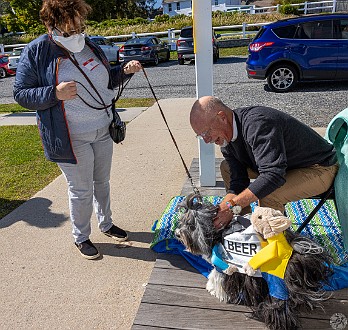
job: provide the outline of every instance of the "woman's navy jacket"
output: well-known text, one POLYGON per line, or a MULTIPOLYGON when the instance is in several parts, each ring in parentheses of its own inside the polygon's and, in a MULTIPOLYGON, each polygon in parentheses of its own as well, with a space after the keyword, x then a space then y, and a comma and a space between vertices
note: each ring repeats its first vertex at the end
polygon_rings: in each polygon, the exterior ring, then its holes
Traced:
MULTIPOLYGON (((46 158, 51 161, 76 164, 77 162, 72 146, 63 101, 57 99, 55 93, 55 88, 58 83, 57 69, 60 59, 67 57, 63 50, 53 42, 48 34, 44 34, 27 45, 23 51, 18 65, 14 87, 14 99, 22 106, 28 109, 37 111, 37 122, 46 158)), ((98 45, 94 44, 86 36, 86 43, 105 66, 109 73, 109 84, 108 88, 113 89, 119 85, 121 81, 130 77, 130 75, 124 75, 120 65, 111 69, 109 64, 103 52, 98 45)))

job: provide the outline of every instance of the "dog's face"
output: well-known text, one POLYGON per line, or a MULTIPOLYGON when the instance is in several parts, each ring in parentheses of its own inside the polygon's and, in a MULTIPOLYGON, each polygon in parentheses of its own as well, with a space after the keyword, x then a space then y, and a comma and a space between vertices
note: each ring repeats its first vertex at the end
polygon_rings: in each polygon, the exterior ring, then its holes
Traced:
POLYGON ((219 235, 213 225, 213 220, 217 214, 218 207, 211 204, 203 204, 201 196, 193 194, 191 194, 177 207, 184 209, 184 212, 180 218, 175 233, 176 237, 183 243, 187 251, 193 254, 210 256, 212 248, 215 243, 218 239, 219 235))

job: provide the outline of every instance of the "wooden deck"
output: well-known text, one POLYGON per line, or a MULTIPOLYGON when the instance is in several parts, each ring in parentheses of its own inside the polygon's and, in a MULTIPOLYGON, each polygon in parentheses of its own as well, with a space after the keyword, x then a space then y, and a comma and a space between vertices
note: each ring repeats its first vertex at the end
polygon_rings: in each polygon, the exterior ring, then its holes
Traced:
MULTIPOLYGON (((250 319, 250 309, 244 306, 220 303, 217 299, 209 294, 205 289, 206 279, 192 267, 188 263, 185 259, 180 256, 165 254, 159 254, 133 325, 132 330, 149 329, 219 329, 242 330, 267 329, 263 323, 250 319)), ((341 290, 333 293, 332 297, 323 304, 325 312, 316 309, 313 313, 301 317, 303 329, 312 330, 332 329, 330 325, 330 317, 336 313, 342 313, 348 316, 348 290, 341 290)))
MULTIPOLYGON (((206 278, 195 269, 181 256, 166 254, 158 254, 157 259, 131 330, 158 329, 211 329, 216 330, 220 329, 241 330, 267 329, 264 324, 250 318, 251 312, 249 308, 238 305, 220 303, 216 298, 212 296, 205 290, 206 278)), ((334 329, 330 325, 330 317, 336 313, 341 313, 348 317, 348 289, 333 292, 331 298, 323 304, 324 310, 315 310, 311 314, 301 316, 303 329, 309 330, 334 329)), ((222 179, 218 177, 218 187, 200 189, 202 194, 211 195, 224 195, 222 179)), ((190 171, 196 183, 198 175, 198 160, 194 159, 190 171)), ((183 188, 182 194, 186 195, 192 191, 188 181, 183 188)))

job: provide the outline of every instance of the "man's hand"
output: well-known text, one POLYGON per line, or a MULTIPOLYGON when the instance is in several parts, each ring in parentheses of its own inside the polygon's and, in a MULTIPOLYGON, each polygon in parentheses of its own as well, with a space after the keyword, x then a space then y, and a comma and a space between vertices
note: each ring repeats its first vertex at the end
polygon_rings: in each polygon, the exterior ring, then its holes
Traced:
POLYGON ((243 209, 243 211, 248 210, 243 208, 249 207, 250 203, 254 202, 258 200, 257 196, 256 196, 247 188, 241 193, 237 195, 230 193, 227 194, 219 205, 219 210, 217 216, 214 220, 214 227, 217 229, 223 229, 229 224, 233 217, 233 213, 230 210, 226 202, 230 201, 233 199, 236 204, 240 205, 243 209))
POLYGON ((129 62, 123 67, 123 69, 125 74, 133 74, 131 73, 139 72, 142 68, 142 67, 139 61, 133 60, 129 62))
POLYGON ((225 228, 230 222, 232 220, 233 214, 230 210, 226 203, 226 202, 231 200, 232 198, 236 196, 237 195, 231 194, 227 194, 219 205, 219 210, 217 216, 213 221, 214 227, 219 230, 225 228))
POLYGON ((57 99, 62 100, 68 100, 75 99, 77 96, 77 88, 76 83, 75 81, 72 81, 68 82, 62 82, 58 85, 56 87, 56 91, 55 89, 57 99))

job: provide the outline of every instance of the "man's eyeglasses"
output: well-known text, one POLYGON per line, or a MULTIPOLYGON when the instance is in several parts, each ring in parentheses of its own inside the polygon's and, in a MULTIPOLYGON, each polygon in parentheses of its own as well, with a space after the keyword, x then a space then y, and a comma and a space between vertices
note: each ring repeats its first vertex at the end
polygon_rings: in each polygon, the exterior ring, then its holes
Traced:
POLYGON ((196 138, 200 138, 204 139, 209 136, 210 138, 210 132, 212 128, 209 128, 209 129, 201 133, 196 135, 196 138))
POLYGON ((206 138, 211 137, 210 133, 211 133, 213 123, 214 123, 216 118, 217 118, 218 113, 217 113, 211 122, 210 127, 209 129, 201 133, 196 135, 196 138, 201 138, 205 140, 206 138))
POLYGON ((64 38, 67 38, 73 35, 80 33, 84 33, 85 29, 85 26, 83 26, 78 30, 72 30, 68 32, 61 31, 61 30, 56 27, 53 28, 58 31, 64 38))

